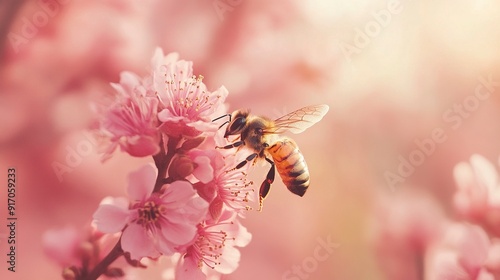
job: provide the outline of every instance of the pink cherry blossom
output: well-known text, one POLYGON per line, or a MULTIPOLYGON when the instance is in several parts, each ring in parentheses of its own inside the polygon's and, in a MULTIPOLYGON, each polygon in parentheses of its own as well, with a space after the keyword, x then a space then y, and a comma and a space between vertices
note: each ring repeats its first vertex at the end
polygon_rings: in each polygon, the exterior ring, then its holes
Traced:
POLYGON ((123 250, 130 253, 131 258, 137 260, 143 257, 157 257, 161 254, 171 255, 176 251, 178 246, 185 245, 192 241, 198 231, 196 225, 206 216, 207 203, 197 195, 191 184, 185 181, 176 181, 166 187, 162 193, 151 193, 155 183, 157 172, 156 168, 148 164, 133 172, 129 176, 128 194, 130 198, 130 203, 125 198, 105 199, 94 214, 94 220, 98 229, 105 233, 110 233, 122 231, 121 244, 123 250))
POLYGON ((424 263, 425 273, 425 280, 432 280, 453 279, 462 280, 492 280, 496 278, 484 267, 484 262, 486 261, 491 243, 485 231, 481 227, 465 224, 451 224, 441 239, 430 247, 427 251, 424 263))
POLYGON ((492 233, 498 236, 500 235, 500 183, 498 173, 493 164, 483 157, 476 154, 471 156, 470 162, 462 162, 456 165, 454 171, 454 175, 457 186, 457 191, 454 198, 455 206, 459 213, 473 222, 481 224, 492 233))
POLYGON ((200 196, 210 203, 209 210, 211 217, 216 220, 219 218, 223 210, 224 206, 238 213, 251 209, 249 203, 255 200, 255 193, 252 187, 253 183, 247 179, 247 170, 252 167, 252 163, 248 163, 243 167, 239 169, 234 169, 237 164, 244 160, 247 154, 239 153, 237 155, 223 156, 219 150, 199 150, 195 149, 190 152, 188 156, 192 157, 194 162, 202 163, 208 161, 209 165, 205 164, 202 166, 210 166, 210 168, 206 167, 199 167, 192 172, 200 181, 194 184, 194 186, 200 196))
POLYGON ((192 61, 178 60, 178 54, 175 53, 164 56, 161 50, 157 49, 153 61, 153 86, 157 94, 162 105, 162 109, 158 116, 159 120, 162 122, 161 129, 166 134, 177 137, 181 135, 189 137, 197 136, 205 132, 215 132, 219 126, 211 121, 220 109, 228 93, 225 87, 221 87, 213 92, 208 91, 203 81, 203 76, 193 76, 192 61))
POLYGON ((184 279, 189 280, 206 279, 206 275, 208 271, 213 270, 221 274, 229 274, 235 271, 238 266, 240 258, 240 251, 235 247, 245 247, 251 241, 251 234, 236 220, 237 216, 234 212, 225 211, 221 216, 219 221, 209 220, 199 225, 196 240, 192 245, 188 247, 186 253, 179 261, 176 272, 176 279, 182 280, 184 279))
POLYGON ((491 245, 489 249, 487 258, 484 264, 485 268, 491 273, 495 276, 495 279, 500 279, 500 240, 496 239, 493 239, 491 245))
MULTIPOLYGON (((116 243, 119 237, 115 234, 104 235, 102 232, 97 231, 95 226, 87 227, 83 230, 78 230, 72 226, 67 226, 63 228, 47 230, 42 236, 42 244, 45 254, 54 261, 58 263, 63 269, 63 278, 68 279, 74 279, 75 276, 80 275, 84 271, 88 271, 108 254, 111 249, 116 243)), ((124 279, 121 277, 110 277, 113 279, 124 279)), ((111 268, 111 270, 120 270, 120 268, 111 268)), ((110 279, 107 276, 102 279, 110 279)))
POLYGON ((158 104, 157 98, 143 85, 138 76, 129 72, 122 72, 119 84, 112 84, 118 95, 115 101, 104 114, 101 124, 101 131, 110 138, 111 144, 106 151, 103 159, 108 159, 117 147, 133 156, 142 157, 156 154, 160 151, 159 142, 158 122, 157 118, 158 104))
POLYGON ((74 265, 76 266, 81 265, 81 258, 80 247, 84 239, 81 233, 74 227, 68 227, 70 226, 59 229, 52 229, 48 230, 43 234, 42 239, 43 248, 46 254, 53 260, 63 267, 66 267, 74 265))
POLYGON ((373 248, 377 257, 378 262, 386 279, 391 280, 397 280, 401 279, 412 280, 417 280, 421 279, 422 267, 419 265, 422 261, 425 250, 430 244, 440 237, 444 229, 444 225, 447 221, 438 202, 429 195, 424 192, 417 191, 416 187, 404 190, 400 190, 389 196, 382 196, 378 197, 373 219, 371 225, 371 239, 373 248))

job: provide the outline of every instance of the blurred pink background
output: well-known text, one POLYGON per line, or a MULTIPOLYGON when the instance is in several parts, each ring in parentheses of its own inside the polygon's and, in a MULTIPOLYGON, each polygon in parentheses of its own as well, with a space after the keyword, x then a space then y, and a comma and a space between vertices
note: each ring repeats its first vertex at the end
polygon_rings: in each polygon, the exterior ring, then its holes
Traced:
MULTIPOLYGON (((113 94, 109 82, 118 82, 120 72, 126 70, 146 75, 155 46, 161 46, 165 52, 180 52, 181 58, 194 61, 194 73, 203 75, 210 90, 225 85, 229 91, 229 111, 248 107, 255 113, 275 118, 306 105, 327 103, 331 109, 323 120, 302 134, 293 136, 307 160, 311 175, 311 187, 303 198, 292 195, 278 179, 265 202, 263 212, 250 212, 243 223, 253 235, 252 243, 243 249, 239 268, 225 279, 387 279, 396 268, 414 264, 413 253, 422 250, 406 239, 414 230, 392 230, 395 226, 422 229, 423 239, 449 220, 461 221, 453 207, 454 182, 453 169, 458 162, 468 160, 473 153, 480 153, 496 165, 500 153, 499 136, 500 103, 498 89, 476 105, 465 105, 466 117, 455 112, 456 106, 470 101, 482 79, 500 81, 500 17, 500 3, 492 0, 426 1, 326 1, 227 1, 234 6, 219 16, 212 0, 156 1, 109 0, 105 1, 2 1, 0 7, 0 171, 6 179, 8 166, 17 168, 17 273, 7 272, 5 226, 0 227, 0 279, 59 279, 60 268, 42 252, 41 236, 46 230, 71 225, 81 228, 88 222, 103 196, 123 196, 127 173, 152 158, 134 158, 117 152, 112 159, 102 165, 96 145, 60 182, 51 165, 55 162, 64 163, 70 150, 87 139, 84 130, 92 125, 96 117, 90 104, 103 102, 113 94), (431 138, 434 129, 441 129, 446 137, 413 173, 392 187, 386 180, 387 171, 397 174, 401 156, 407 159, 418 147, 415 141, 431 138), (287 271, 313 257, 319 241, 329 239, 341 245, 303 276, 285 277, 287 271)), ((131 271, 130 279, 159 279, 163 268, 158 265, 149 271, 131 271)), ((0 187, 1 225, 6 221, 6 182, 0 187)), ((268 169, 263 167, 251 176, 259 184, 268 169)))

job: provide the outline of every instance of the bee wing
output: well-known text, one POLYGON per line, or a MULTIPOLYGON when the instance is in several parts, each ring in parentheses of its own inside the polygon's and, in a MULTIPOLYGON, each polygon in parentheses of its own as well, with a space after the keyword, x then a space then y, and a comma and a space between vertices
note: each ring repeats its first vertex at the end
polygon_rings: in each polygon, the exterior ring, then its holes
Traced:
POLYGON ((283 116, 279 118, 274 121, 275 125, 273 128, 264 131, 268 133, 280 134, 288 131, 292 133, 297 134, 302 132, 316 123, 319 122, 328 111, 330 106, 323 104, 321 105, 314 105, 305 107, 292 112, 283 116))

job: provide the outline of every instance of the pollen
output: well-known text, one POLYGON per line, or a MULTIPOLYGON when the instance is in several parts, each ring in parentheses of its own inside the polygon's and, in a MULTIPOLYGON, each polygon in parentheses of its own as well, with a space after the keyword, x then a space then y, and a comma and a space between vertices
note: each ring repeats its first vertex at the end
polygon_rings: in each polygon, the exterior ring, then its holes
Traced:
POLYGON ((147 201, 142 207, 137 209, 139 216, 137 220, 137 223, 143 225, 149 225, 149 224, 157 222, 160 217, 164 214, 165 214, 165 207, 162 205, 156 205, 156 203, 152 201, 147 201))

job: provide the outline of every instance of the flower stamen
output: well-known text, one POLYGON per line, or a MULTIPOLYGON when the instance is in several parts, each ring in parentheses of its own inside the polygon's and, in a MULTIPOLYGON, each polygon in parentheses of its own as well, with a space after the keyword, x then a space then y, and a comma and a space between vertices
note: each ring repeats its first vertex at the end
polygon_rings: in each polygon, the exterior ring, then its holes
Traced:
POLYGON ((158 205, 153 201, 147 201, 142 207, 137 209, 138 211, 139 216, 136 223, 146 226, 157 222, 159 218, 160 217, 165 214, 165 209, 164 205, 158 205))

